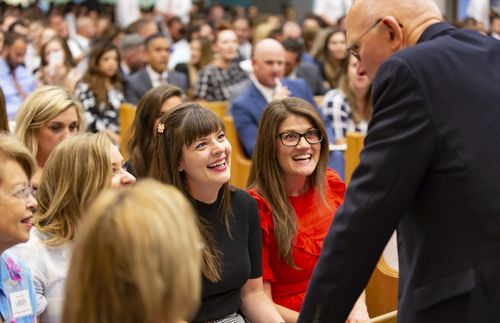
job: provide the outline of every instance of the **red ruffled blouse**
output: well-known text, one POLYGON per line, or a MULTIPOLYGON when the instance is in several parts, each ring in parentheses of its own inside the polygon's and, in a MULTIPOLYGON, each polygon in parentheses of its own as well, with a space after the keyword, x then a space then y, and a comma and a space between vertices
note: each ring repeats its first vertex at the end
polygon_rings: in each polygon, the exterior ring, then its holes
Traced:
POLYGON ((336 210, 343 202, 345 190, 345 185, 336 172, 327 168, 325 183, 325 197, 329 208, 323 204, 316 188, 312 188, 301 196, 289 196, 288 198, 294 209, 298 220, 298 233, 292 249, 292 257, 298 269, 293 268, 280 259, 278 255, 270 206, 254 188, 248 192, 257 200, 261 222, 263 246, 262 260, 263 270, 263 279, 271 283, 273 302, 296 311, 300 311, 311 275, 320 253, 324 239, 331 224, 336 210))

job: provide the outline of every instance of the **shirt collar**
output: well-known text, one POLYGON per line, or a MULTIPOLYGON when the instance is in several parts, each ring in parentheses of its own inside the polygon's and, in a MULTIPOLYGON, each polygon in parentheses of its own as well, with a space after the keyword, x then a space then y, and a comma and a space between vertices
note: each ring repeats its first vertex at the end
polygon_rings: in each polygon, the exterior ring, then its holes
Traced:
POLYGON ((263 85, 258 81, 253 73, 249 76, 253 83, 261 93, 264 97, 268 103, 272 101, 274 90, 274 88, 271 88, 263 85))
POLYGON ((146 70, 149 76, 153 86, 154 87, 158 86, 160 84, 159 81, 160 77, 161 77, 165 80, 167 80, 168 76, 168 70, 166 70, 162 73, 161 74, 154 71, 152 67, 148 64, 146 67, 146 70))

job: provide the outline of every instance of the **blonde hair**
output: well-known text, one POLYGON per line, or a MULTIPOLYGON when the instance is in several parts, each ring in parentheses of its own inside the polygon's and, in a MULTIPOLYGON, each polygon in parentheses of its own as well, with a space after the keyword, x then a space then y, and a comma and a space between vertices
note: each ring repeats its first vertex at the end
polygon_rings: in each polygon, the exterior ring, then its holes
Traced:
POLYGON ((20 141, 24 143, 36 158, 38 150, 38 141, 39 129, 61 113, 70 108, 74 107, 76 111, 78 119, 80 133, 85 129, 85 120, 82 108, 80 104, 68 90, 57 86, 42 86, 37 89, 26 98, 17 114, 14 134, 20 141))
POLYGON ((131 323, 176 322, 180 319, 187 320, 191 319, 200 302, 201 291, 200 258, 200 235, 196 227, 194 211, 185 197, 172 186, 164 185, 150 179, 146 179, 124 190, 118 191, 108 191, 100 195, 85 216, 76 239, 66 282, 65 305, 63 312, 63 323, 91 323, 110 322, 131 323))
MULTIPOLYGON (((2 165, 1 169, 3 170, 3 163, 8 160, 12 160, 18 163, 22 168, 29 180, 32 177, 36 170, 36 163, 32 155, 26 147, 20 142, 16 139, 10 136, 4 134, 0 134, 0 165, 2 165)), ((2 170, 0 173, 0 185, 2 182, 4 173, 2 170)))
POLYGON ((38 207, 33 220, 34 225, 43 233, 48 233, 51 237, 44 242, 49 245, 59 245, 74 238, 77 224, 82 214, 101 191, 110 186, 112 171, 110 153, 111 142, 105 133, 78 135, 65 140, 55 148, 49 157, 43 171, 41 183, 37 193, 38 207))
POLYGON ((320 193, 321 201, 317 202, 326 204, 324 188, 324 181, 329 155, 329 145, 325 127, 321 117, 316 109, 307 101, 297 98, 288 98, 280 100, 275 100, 268 104, 263 113, 259 127, 248 182, 250 188, 255 187, 269 204, 271 209, 278 254, 281 259, 291 266, 295 267, 292 255, 292 245, 297 233, 297 220, 295 212, 287 197, 284 176, 277 157, 277 147, 282 144, 278 138, 280 125, 291 115, 301 116, 309 120, 313 126, 321 132, 323 137, 318 163, 314 171, 308 178, 310 187, 316 187, 320 193))
MULTIPOLYGON (((358 124, 364 120, 364 116, 360 114, 359 108, 357 102, 355 94, 353 90, 349 85, 349 78, 348 74, 349 64, 352 60, 356 60, 355 56, 349 55, 346 64, 342 68, 342 73, 339 79, 338 87, 345 95, 348 103, 351 109, 353 122, 356 124, 358 124)), ((371 97, 371 84, 368 90, 365 95, 364 100, 365 107, 368 112, 367 118, 370 119, 373 111, 373 105, 371 97)))

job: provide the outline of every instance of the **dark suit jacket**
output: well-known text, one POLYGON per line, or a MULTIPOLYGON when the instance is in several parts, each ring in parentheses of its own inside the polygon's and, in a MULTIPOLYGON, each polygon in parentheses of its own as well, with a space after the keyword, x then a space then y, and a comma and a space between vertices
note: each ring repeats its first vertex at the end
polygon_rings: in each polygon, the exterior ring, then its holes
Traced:
MULTIPOLYGON (((255 144, 260 117, 268 103, 265 98, 254 84, 253 82, 249 82, 247 89, 232 102, 231 111, 233 116, 235 128, 237 132, 241 144, 248 156, 252 155, 255 144)), ((317 107, 310 89, 303 79, 290 80, 285 78, 282 82, 290 91, 293 97, 301 98, 309 102, 315 107, 317 107)), ((334 136, 329 133, 330 141, 334 136)), ((318 110, 322 116, 324 115, 318 110)))
MULTIPOLYGON (((125 86, 125 95, 127 102, 137 105, 139 101, 146 92, 153 87, 152 82, 145 68, 143 68, 130 76, 126 79, 125 86)), ((170 70, 168 72, 167 82, 174 85, 180 87, 186 94, 189 87, 186 75, 176 71, 170 70)))
POLYGON ((380 66, 374 81, 374 109, 359 167, 354 173, 342 207, 339 211, 325 240, 320 258, 314 271, 298 322, 344 322, 356 299, 360 294, 393 230, 398 226, 398 246, 400 261, 398 322, 408 323, 419 322, 498 322, 500 313, 500 42, 473 31, 458 30, 444 22, 430 26, 422 35, 418 44, 396 53, 380 66))
POLYGON ((312 91, 314 95, 323 95, 327 92, 323 84, 323 80, 321 72, 319 68, 316 64, 312 63, 301 63, 297 69, 297 77, 302 78, 306 81, 312 91))

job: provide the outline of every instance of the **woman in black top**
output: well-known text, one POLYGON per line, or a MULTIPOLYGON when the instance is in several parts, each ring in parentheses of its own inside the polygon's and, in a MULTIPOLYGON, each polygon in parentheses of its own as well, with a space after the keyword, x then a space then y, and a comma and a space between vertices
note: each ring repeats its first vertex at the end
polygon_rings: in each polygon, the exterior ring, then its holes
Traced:
POLYGON ((204 245, 202 252, 202 266, 203 282, 201 307, 193 322, 213 322, 244 323, 243 315, 252 322, 283 322, 271 301, 265 294, 263 289, 261 255, 261 232, 257 206, 254 200, 246 192, 229 186, 231 146, 224 134, 224 124, 214 113, 194 103, 185 103, 171 110, 161 118, 158 124, 152 163, 151 176, 156 179, 175 186, 191 200, 198 214, 198 223, 204 245))

